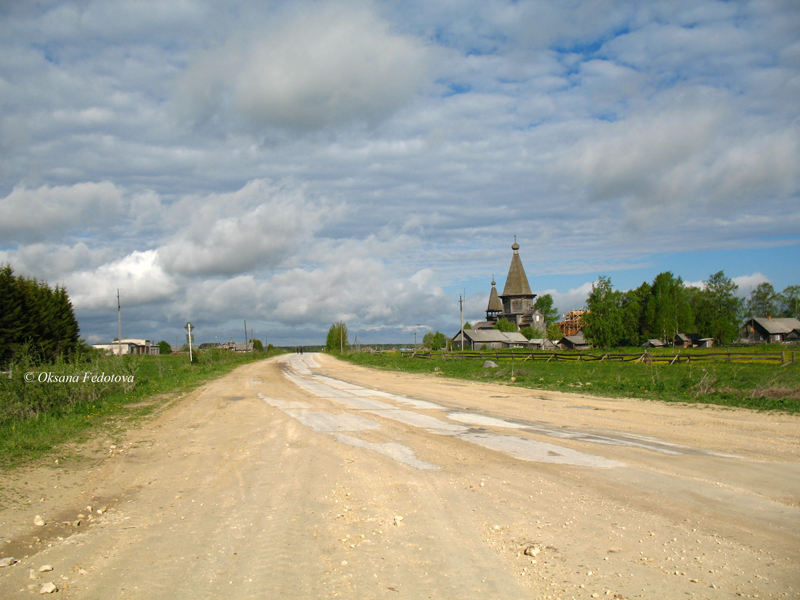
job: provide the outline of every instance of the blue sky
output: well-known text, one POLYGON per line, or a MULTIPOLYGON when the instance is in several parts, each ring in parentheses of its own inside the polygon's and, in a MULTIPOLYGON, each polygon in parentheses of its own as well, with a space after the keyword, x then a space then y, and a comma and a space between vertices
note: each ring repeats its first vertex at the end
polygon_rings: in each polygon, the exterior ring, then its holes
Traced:
POLYGON ((502 290, 515 234, 533 292, 552 294, 560 311, 581 307, 598 274, 609 276, 617 288, 626 290, 669 270, 693 285, 722 269, 740 285, 741 294, 767 280, 779 290, 796 283, 800 235, 800 6, 793 0, 636 2, 607 0, 438 2, 324 1, 236 2, 46 1, 35 3, 0 2, 0 260, 24 274, 67 286, 84 335, 91 342, 116 336, 116 289, 121 289, 124 336, 174 340, 191 319, 201 341, 244 338, 243 318, 256 336, 278 344, 320 343, 332 322, 343 319, 362 342, 406 341, 431 328, 454 333, 458 325, 458 295, 466 292, 468 319, 481 318, 494 274, 502 290))

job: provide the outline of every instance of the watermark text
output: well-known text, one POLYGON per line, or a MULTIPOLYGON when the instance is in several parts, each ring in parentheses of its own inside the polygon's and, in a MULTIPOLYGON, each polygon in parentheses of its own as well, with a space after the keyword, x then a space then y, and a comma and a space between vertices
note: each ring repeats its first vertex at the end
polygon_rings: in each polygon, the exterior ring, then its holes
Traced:
POLYGON ((24 376, 25 381, 29 383, 35 382, 42 383, 134 383, 134 375, 123 375, 99 373, 88 371, 80 373, 64 374, 43 371, 38 373, 34 372, 27 372, 24 376))

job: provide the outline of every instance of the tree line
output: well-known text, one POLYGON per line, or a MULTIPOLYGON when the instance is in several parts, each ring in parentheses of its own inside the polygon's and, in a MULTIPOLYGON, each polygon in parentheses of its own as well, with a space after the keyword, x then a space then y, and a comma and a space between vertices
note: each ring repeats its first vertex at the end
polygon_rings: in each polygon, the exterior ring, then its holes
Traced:
POLYGON ((53 289, 46 282, 15 275, 9 263, 0 268, 0 366, 6 365, 21 351, 27 352, 39 361, 53 362, 59 357, 67 358, 75 354, 80 346, 78 322, 65 287, 56 285, 53 289))
POLYGON ((771 284, 763 283, 753 290, 747 300, 736 295, 739 286, 720 271, 709 276, 703 288, 686 286, 680 277, 676 277, 669 271, 657 275, 651 284, 646 282, 637 288, 624 292, 614 289, 609 277, 600 276, 587 299, 586 307, 589 313, 584 316, 586 337, 596 346, 606 347, 639 345, 648 339, 670 340, 678 333, 694 333, 722 344, 736 340, 743 320, 750 317, 800 317, 800 286, 789 286, 781 293, 776 292, 771 284))

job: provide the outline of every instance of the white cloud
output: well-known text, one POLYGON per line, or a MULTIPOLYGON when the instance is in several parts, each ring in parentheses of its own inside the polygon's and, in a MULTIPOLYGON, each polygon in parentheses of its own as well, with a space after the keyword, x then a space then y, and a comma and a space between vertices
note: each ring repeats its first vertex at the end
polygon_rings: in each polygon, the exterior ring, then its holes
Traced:
POLYGON ((363 325, 387 324, 393 326, 439 315, 446 311, 447 297, 442 288, 437 285, 431 271, 427 270, 419 271, 406 278, 387 269, 383 262, 372 259, 358 258, 341 262, 322 269, 294 269, 277 275, 272 279, 274 304, 273 318, 283 322, 296 323, 303 322, 328 323, 340 320, 350 321, 354 320, 363 325))
POLYGON ((595 282, 587 282, 576 288, 572 289, 565 293, 561 293, 556 290, 547 290, 540 293, 542 295, 549 293, 553 298, 554 302, 554 306, 558 308, 560 314, 573 310, 578 310, 583 309, 586 305, 586 301, 590 293, 595 282))
POLYGON ((187 198, 176 204, 171 211, 172 225, 179 228, 170 241, 159 249, 159 260, 169 272, 193 275, 235 274, 252 269, 274 268, 291 253, 301 251, 324 222, 336 218, 343 208, 327 202, 313 202, 306 198, 302 189, 294 189, 289 186, 280 187, 263 180, 253 180, 236 192, 187 198))
POLYGON ((220 120, 234 126, 240 120, 242 130, 272 128, 307 131, 359 122, 373 124, 381 120, 409 101, 427 79, 428 52, 423 42, 410 36, 393 32, 389 24, 378 17, 368 3, 329 2, 295 7, 289 18, 279 24, 236 36, 222 46, 197 55, 178 83, 179 103, 186 102, 195 119, 207 122, 220 120))
POLYGON ((106 181, 98 183, 80 183, 70 186, 42 186, 36 189, 29 189, 23 186, 16 186, 9 195, 0 200, 0 235, 6 241, 37 241, 56 238, 63 234, 77 230, 91 230, 114 222, 123 211, 123 192, 112 183, 106 181))
POLYGON ((732 278, 732 281, 738 286, 737 295, 747 298, 749 297, 751 291, 763 283, 771 283, 768 277, 766 277, 762 272, 757 272, 750 275, 741 276, 732 278))
MULTIPOLYGON (((760 272, 756 272, 750 275, 745 275, 731 278, 731 281, 739 287, 735 293, 738 297, 749 298, 750 292, 762 283, 771 283, 770 279, 760 272)), ((706 285, 706 280, 691 282, 685 282, 686 287, 694 287, 700 289, 705 289, 706 285)))
POLYGON ((107 262, 112 254, 112 250, 107 247, 88 246, 86 242, 79 242, 73 245, 38 243, 24 245, 17 249, 13 250, 0 251, 0 264, 8 263, 12 265, 16 272, 21 275, 35 276, 53 283, 63 284, 65 276, 72 272, 94 268, 107 262))
POLYGON ((173 296, 179 289, 179 285, 161 267, 158 263, 156 251, 149 250, 142 252, 136 251, 120 259, 101 266, 91 271, 83 271, 72 273, 64 278, 75 310, 116 306, 116 296, 118 288, 127 306, 157 301, 176 300, 173 296))

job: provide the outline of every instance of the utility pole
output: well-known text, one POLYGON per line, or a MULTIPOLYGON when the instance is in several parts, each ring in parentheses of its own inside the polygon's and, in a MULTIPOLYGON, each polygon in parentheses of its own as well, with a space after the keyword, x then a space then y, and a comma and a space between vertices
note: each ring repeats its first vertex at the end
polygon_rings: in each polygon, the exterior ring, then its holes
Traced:
POLYGON ((460 311, 461 333, 460 331, 461 337, 461 350, 462 356, 464 351, 464 333, 463 310, 463 305, 464 299, 460 294, 459 299, 460 311))
POLYGON ((193 325, 189 322, 188 321, 185 327, 188 333, 188 337, 190 356, 190 364, 191 364, 193 360, 192 351, 192 333, 193 325))
POLYGON ((121 356, 121 316, 121 311, 120 296, 119 289, 117 289, 118 311, 118 355, 121 356))
POLYGON ((246 319, 244 319, 244 323, 245 341, 245 351, 247 351, 248 347, 248 339, 247 332, 246 319))

